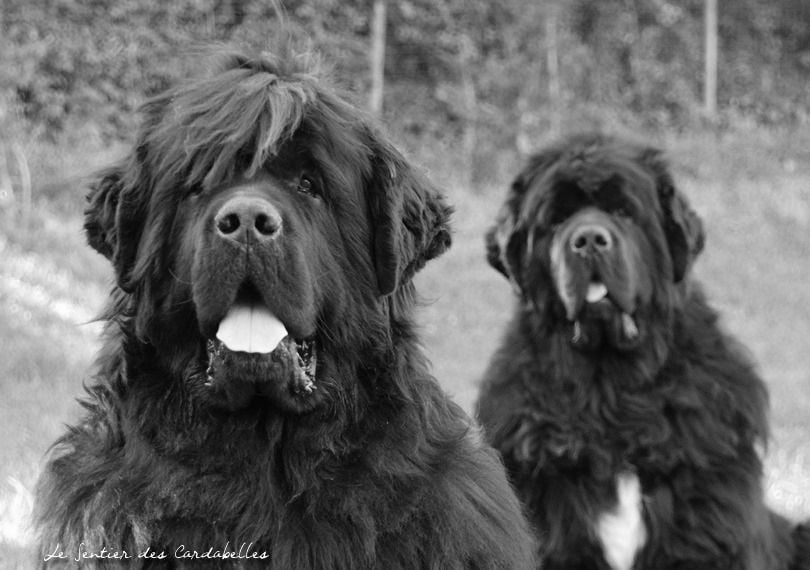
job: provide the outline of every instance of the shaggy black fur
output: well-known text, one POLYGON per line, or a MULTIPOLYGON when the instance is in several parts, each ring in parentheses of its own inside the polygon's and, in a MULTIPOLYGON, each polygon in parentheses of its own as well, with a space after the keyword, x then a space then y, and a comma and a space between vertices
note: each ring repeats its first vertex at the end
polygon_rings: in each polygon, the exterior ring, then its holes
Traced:
POLYGON ((500 452, 539 535, 544 569, 608 568, 595 527, 597 518, 616 507, 618 475, 635 474, 641 483, 646 544, 636 557, 635 569, 788 569, 794 549, 789 523, 763 505, 761 449, 767 438, 767 392, 743 349, 717 325, 719 319, 688 272, 705 241, 701 222, 674 184, 659 150, 598 135, 579 135, 535 155, 515 181, 487 241, 489 262, 510 279, 518 295, 517 310, 485 375, 477 410, 488 438, 500 452))
POLYGON ((99 567, 118 567, 110 556, 123 556, 127 566, 174 567, 206 561, 216 568, 238 562, 277 569, 446 568, 528 568, 534 561, 533 539, 497 454, 485 444, 461 409, 450 401, 431 376, 414 333, 412 274, 449 246, 448 209, 440 196, 360 113, 317 79, 305 62, 290 58, 232 56, 212 75, 188 82, 146 104, 143 124, 129 158, 100 175, 90 194, 85 226, 89 243, 112 261, 117 277, 95 383, 88 390, 85 419, 59 440, 37 489, 41 557, 67 565, 83 551, 99 567), (220 321, 235 301, 265 305, 282 321, 290 336, 269 355, 224 350, 214 339, 220 321))

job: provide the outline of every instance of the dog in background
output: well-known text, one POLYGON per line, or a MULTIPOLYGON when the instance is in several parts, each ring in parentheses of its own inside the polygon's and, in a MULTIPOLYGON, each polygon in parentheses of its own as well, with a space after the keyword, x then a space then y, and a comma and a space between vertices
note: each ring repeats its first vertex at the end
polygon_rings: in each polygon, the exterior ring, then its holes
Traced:
MULTIPOLYGON (((445 395, 429 372, 413 326, 414 289, 411 276, 450 245, 449 209, 438 192, 416 171, 366 117, 327 86, 300 57, 228 54, 213 74, 182 83, 143 106, 144 120, 129 156, 100 175, 90 191, 85 226, 88 243, 111 261, 117 281, 106 314, 106 333, 93 385, 88 388, 84 418, 59 440, 37 488, 41 559, 55 551, 118 554, 128 566, 193 567, 206 552, 214 567, 232 563, 277 569, 526 568, 533 565, 532 536, 497 454, 482 441, 466 414, 445 395)), ((87 564, 113 568, 122 561, 95 557, 87 564)))
POLYGON ((763 502, 762 464, 758 449, 766 442, 768 398, 765 385, 738 343, 724 331, 689 270, 704 246, 703 224, 674 183, 661 152, 648 146, 599 135, 578 135, 558 143, 534 156, 515 180, 486 240, 489 263, 508 278, 519 297, 516 311, 485 374, 477 408, 489 441, 500 451, 540 538, 540 556, 544 569, 598 569, 783 570, 810 567, 808 527, 793 530, 787 520, 769 511, 763 502))

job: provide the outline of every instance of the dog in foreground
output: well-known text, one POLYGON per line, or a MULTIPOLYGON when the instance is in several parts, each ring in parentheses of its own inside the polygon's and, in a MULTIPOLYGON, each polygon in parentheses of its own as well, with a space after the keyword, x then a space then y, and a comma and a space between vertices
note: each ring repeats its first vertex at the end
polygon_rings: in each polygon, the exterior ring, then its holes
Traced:
POLYGON ((810 568, 810 531, 806 525, 795 529, 763 504, 762 464, 758 449, 767 442, 767 389, 741 347, 720 327, 698 284, 690 278, 690 268, 705 244, 702 223, 675 185, 660 151, 646 146, 599 135, 577 135, 536 154, 514 182, 487 240, 488 261, 511 281, 518 296, 517 309, 486 372, 477 408, 488 439, 501 453, 540 538, 540 557, 545 569, 637 569, 774 570, 810 568))
POLYGON ((366 118, 294 57, 229 55, 215 73, 182 84, 145 104, 143 123, 129 157, 101 174, 91 189, 85 223, 88 243, 111 260, 117 280, 106 315, 106 336, 83 419, 58 441, 37 489, 41 560, 67 565, 161 567, 240 565, 283 569, 442 568, 527 568, 533 566, 533 538, 495 450, 484 444, 466 414, 445 395, 431 376, 414 332, 412 275, 449 246, 449 209, 440 196, 366 118))

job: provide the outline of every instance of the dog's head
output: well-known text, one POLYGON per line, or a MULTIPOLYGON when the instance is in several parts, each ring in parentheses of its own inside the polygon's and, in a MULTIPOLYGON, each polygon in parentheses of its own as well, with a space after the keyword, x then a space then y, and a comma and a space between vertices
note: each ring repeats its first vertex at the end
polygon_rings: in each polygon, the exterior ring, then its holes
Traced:
POLYGON ((486 236, 488 261, 510 279, 520 296, 543 314, 548 326, 564 327, 576 347, 588 350, 608 346, 621 350, 632 350, 642 343, 654 320, 669 319, 679 288, 705 241, 701 221, 675 186, 661 153, 654 148, 594 135, 573 137, 534 156, 513 184, 495 225, 486 236))
POLYGON ((449 247, 448 208, 439 195, 363 115, 304 68, 268 55, 251 59, 234 55, 213 75, 181 85, 144 105, 145 119, 132 152, 125 161, 103 173, 92 187, 85 222, 88 243, 111 260, 116 274, 123 313, 131 315, 133 333, 156 350, 200 390, 223 394, 230 408, 239 408, 262 396, 287 410, 308 411, 335 391, 357 388, 336 386, 337 367, 350 364, 352 354, 372 355, 390 341, 390 298, 404 295, 413 272, 449 247))

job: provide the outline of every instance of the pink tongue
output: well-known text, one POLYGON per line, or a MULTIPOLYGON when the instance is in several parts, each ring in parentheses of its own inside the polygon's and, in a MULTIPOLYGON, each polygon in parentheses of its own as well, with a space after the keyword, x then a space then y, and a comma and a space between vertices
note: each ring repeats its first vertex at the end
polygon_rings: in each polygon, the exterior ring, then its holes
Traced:
POLYGON ((229 350, 237 352, 260 353, 270 353, 276 348, 281 340, 287 335, 287 331, 283 324, 263 304, 249 304, 235 303, 220 323, 216 336, 229 350))

